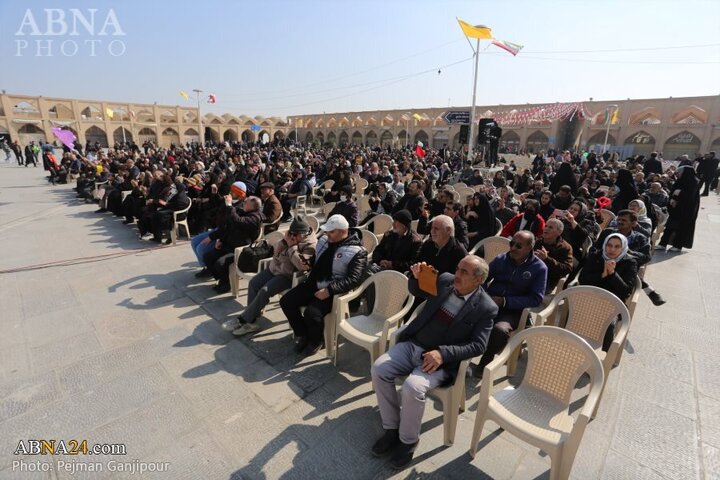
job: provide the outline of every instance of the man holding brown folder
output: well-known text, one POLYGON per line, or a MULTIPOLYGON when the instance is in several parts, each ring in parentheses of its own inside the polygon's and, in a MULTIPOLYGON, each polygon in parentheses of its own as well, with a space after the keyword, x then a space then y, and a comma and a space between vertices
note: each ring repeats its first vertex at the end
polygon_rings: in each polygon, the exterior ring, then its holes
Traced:
POLYGON ((398 334, 398 343, 376 360, 372 369, 372 378, 385 433, 371 449, 375 456, 392 455, 391 466, 400 470, 411 462, 419 437, 427 392, 436 387, 454 382, 461 361, 481 355, 485 350, 498 308, 482 287, 488 273, 488 266, 484 260, 474 255, 467 255, 458 265, 455 274, 445 273, 439 275, 427 263, 418 263, 411 266, 411 275, 408 282, 409 291, 415 296, 428 299, 419 316, 398 334), (406 376, 399 397, 395 385, 395 378, 406 376))

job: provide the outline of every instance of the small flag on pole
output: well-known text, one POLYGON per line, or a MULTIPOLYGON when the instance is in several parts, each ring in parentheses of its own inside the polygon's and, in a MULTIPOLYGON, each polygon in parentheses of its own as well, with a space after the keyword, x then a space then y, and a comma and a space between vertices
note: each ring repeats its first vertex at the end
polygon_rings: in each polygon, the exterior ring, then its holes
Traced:
POLYGON ((492 29, 488 27, 483 25, 473 26, 459 19, 457 20, 462 30, 466 37, 470 38, 483 39, 493 39, 492 29))
POLYGON ((614 125, 618 123, 619 121, 619 108, 616 108, 613 113, 610 121, 611 125, 614 125))
POLYGON ((58 127, 52 127, 52 132, 60 141, 70 149, 74 149, 74 144, 76 137, 72 131, 63 129, 58 127))
POLYGON ((413 113, 413 118, 418 121, 424 120, 422 119, 424 118, 420 115, 416 113, 414 115, 413 113))
POLYGON ((523 47, 523 45, 517 44, 508 41, 496 40, 492 40, 491 44, 503 49, 515 56, 518 54, 523 47))
POLYGON ((130 110, 129 115, 130 113, 131 118, 135 119, 136 115, 134 111, 130 110))
POLYGON ((179 93, 184 99, 189 100, 189 96, 185 91, 181 90, 180 89, 179 93))
POLYGON ((112 109, 108 108, 106 108, 106 115, 111 119, 112 119, 114 115, 114 111, 112 109))
POLYGON ((214 104, 216 103, 216 98, 215 94, 210 93, 207 100, 207 103, 214 104))

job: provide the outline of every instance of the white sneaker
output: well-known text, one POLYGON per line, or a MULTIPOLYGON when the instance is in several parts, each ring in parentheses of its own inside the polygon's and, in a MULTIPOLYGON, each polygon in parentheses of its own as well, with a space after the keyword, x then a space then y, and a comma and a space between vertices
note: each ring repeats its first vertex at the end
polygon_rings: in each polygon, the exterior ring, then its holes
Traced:
POLYGON ((240 336, 256 332, 260 330, 260 327, 255 323, 245 323, 238 328, 233 331, 233 335, 240 336))
POLYGON ((232 332, 234 330, 241 326, 241 322, 238 318, 234 318, 224 322, 221 327, 226 331, 232 332))
POLYGON ((673 252, 681 252, 683 248, 671 247, 668 249, 673 252))

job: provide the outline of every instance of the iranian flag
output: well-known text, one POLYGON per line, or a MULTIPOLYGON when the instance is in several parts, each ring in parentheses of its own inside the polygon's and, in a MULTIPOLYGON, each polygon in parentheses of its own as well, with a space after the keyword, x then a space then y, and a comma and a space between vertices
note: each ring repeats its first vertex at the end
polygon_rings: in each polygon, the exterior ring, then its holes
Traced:
POLYGON ((424 148, 424 144, 422 142, 418 141, 416 148, 415 153, 418 157, 422 159, 426 156, 426 152, 424 148))
POLYGON ((515 56, 518 54, 523 47, 523 45, 518 44, 507 41, 504 41, 495 39, 491 43, 496 46, 505 50, 515 56))

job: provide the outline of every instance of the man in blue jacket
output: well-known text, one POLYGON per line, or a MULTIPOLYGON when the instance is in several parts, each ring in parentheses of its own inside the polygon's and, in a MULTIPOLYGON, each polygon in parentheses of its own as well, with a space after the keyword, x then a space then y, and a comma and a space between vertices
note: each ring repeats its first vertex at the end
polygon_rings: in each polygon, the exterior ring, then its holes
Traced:
POLYGON ((501 352, 507 344, 512 331, 518 328, 518 324, 524 308, 532 308, 540 305, 544 297, 547 279, 547 267, 544 262, 534 255, 533 250, 535 238, 531 232, 523 230, 516 233, 510 243, 510 251, 496 257, 489 265, 489 274, 485 283, 486 290, 500 310, 495 320, 487 347, 475 372, 476 376, 481 377, 485 366, 491 362, 496 354, 501 352))
POLYGON ((474 255, 468 255, 459 263, 455 275, 446 272, 438 276, 436 286, 437 295, 430 296, 419 288, 418 279, 422 263, 412 265, 408 286, 410 293, 417 297, 427 298, 427 303, 419 316, 398 334, 398 343, 375 361, 372 370, 372 377, 385 434, 372 446, 372 453, 377 457, 392 453, 391 466, 400 470, 411 462, 419 437, 427 392, 436 387, 454 382, 461 361, 481 355, 485 349, 498 308, 481 286, 488 275, 488 267, 484 260, 474 255), (403 383, 401 397, 396 391, 395 378, 407 376, 403 383))

